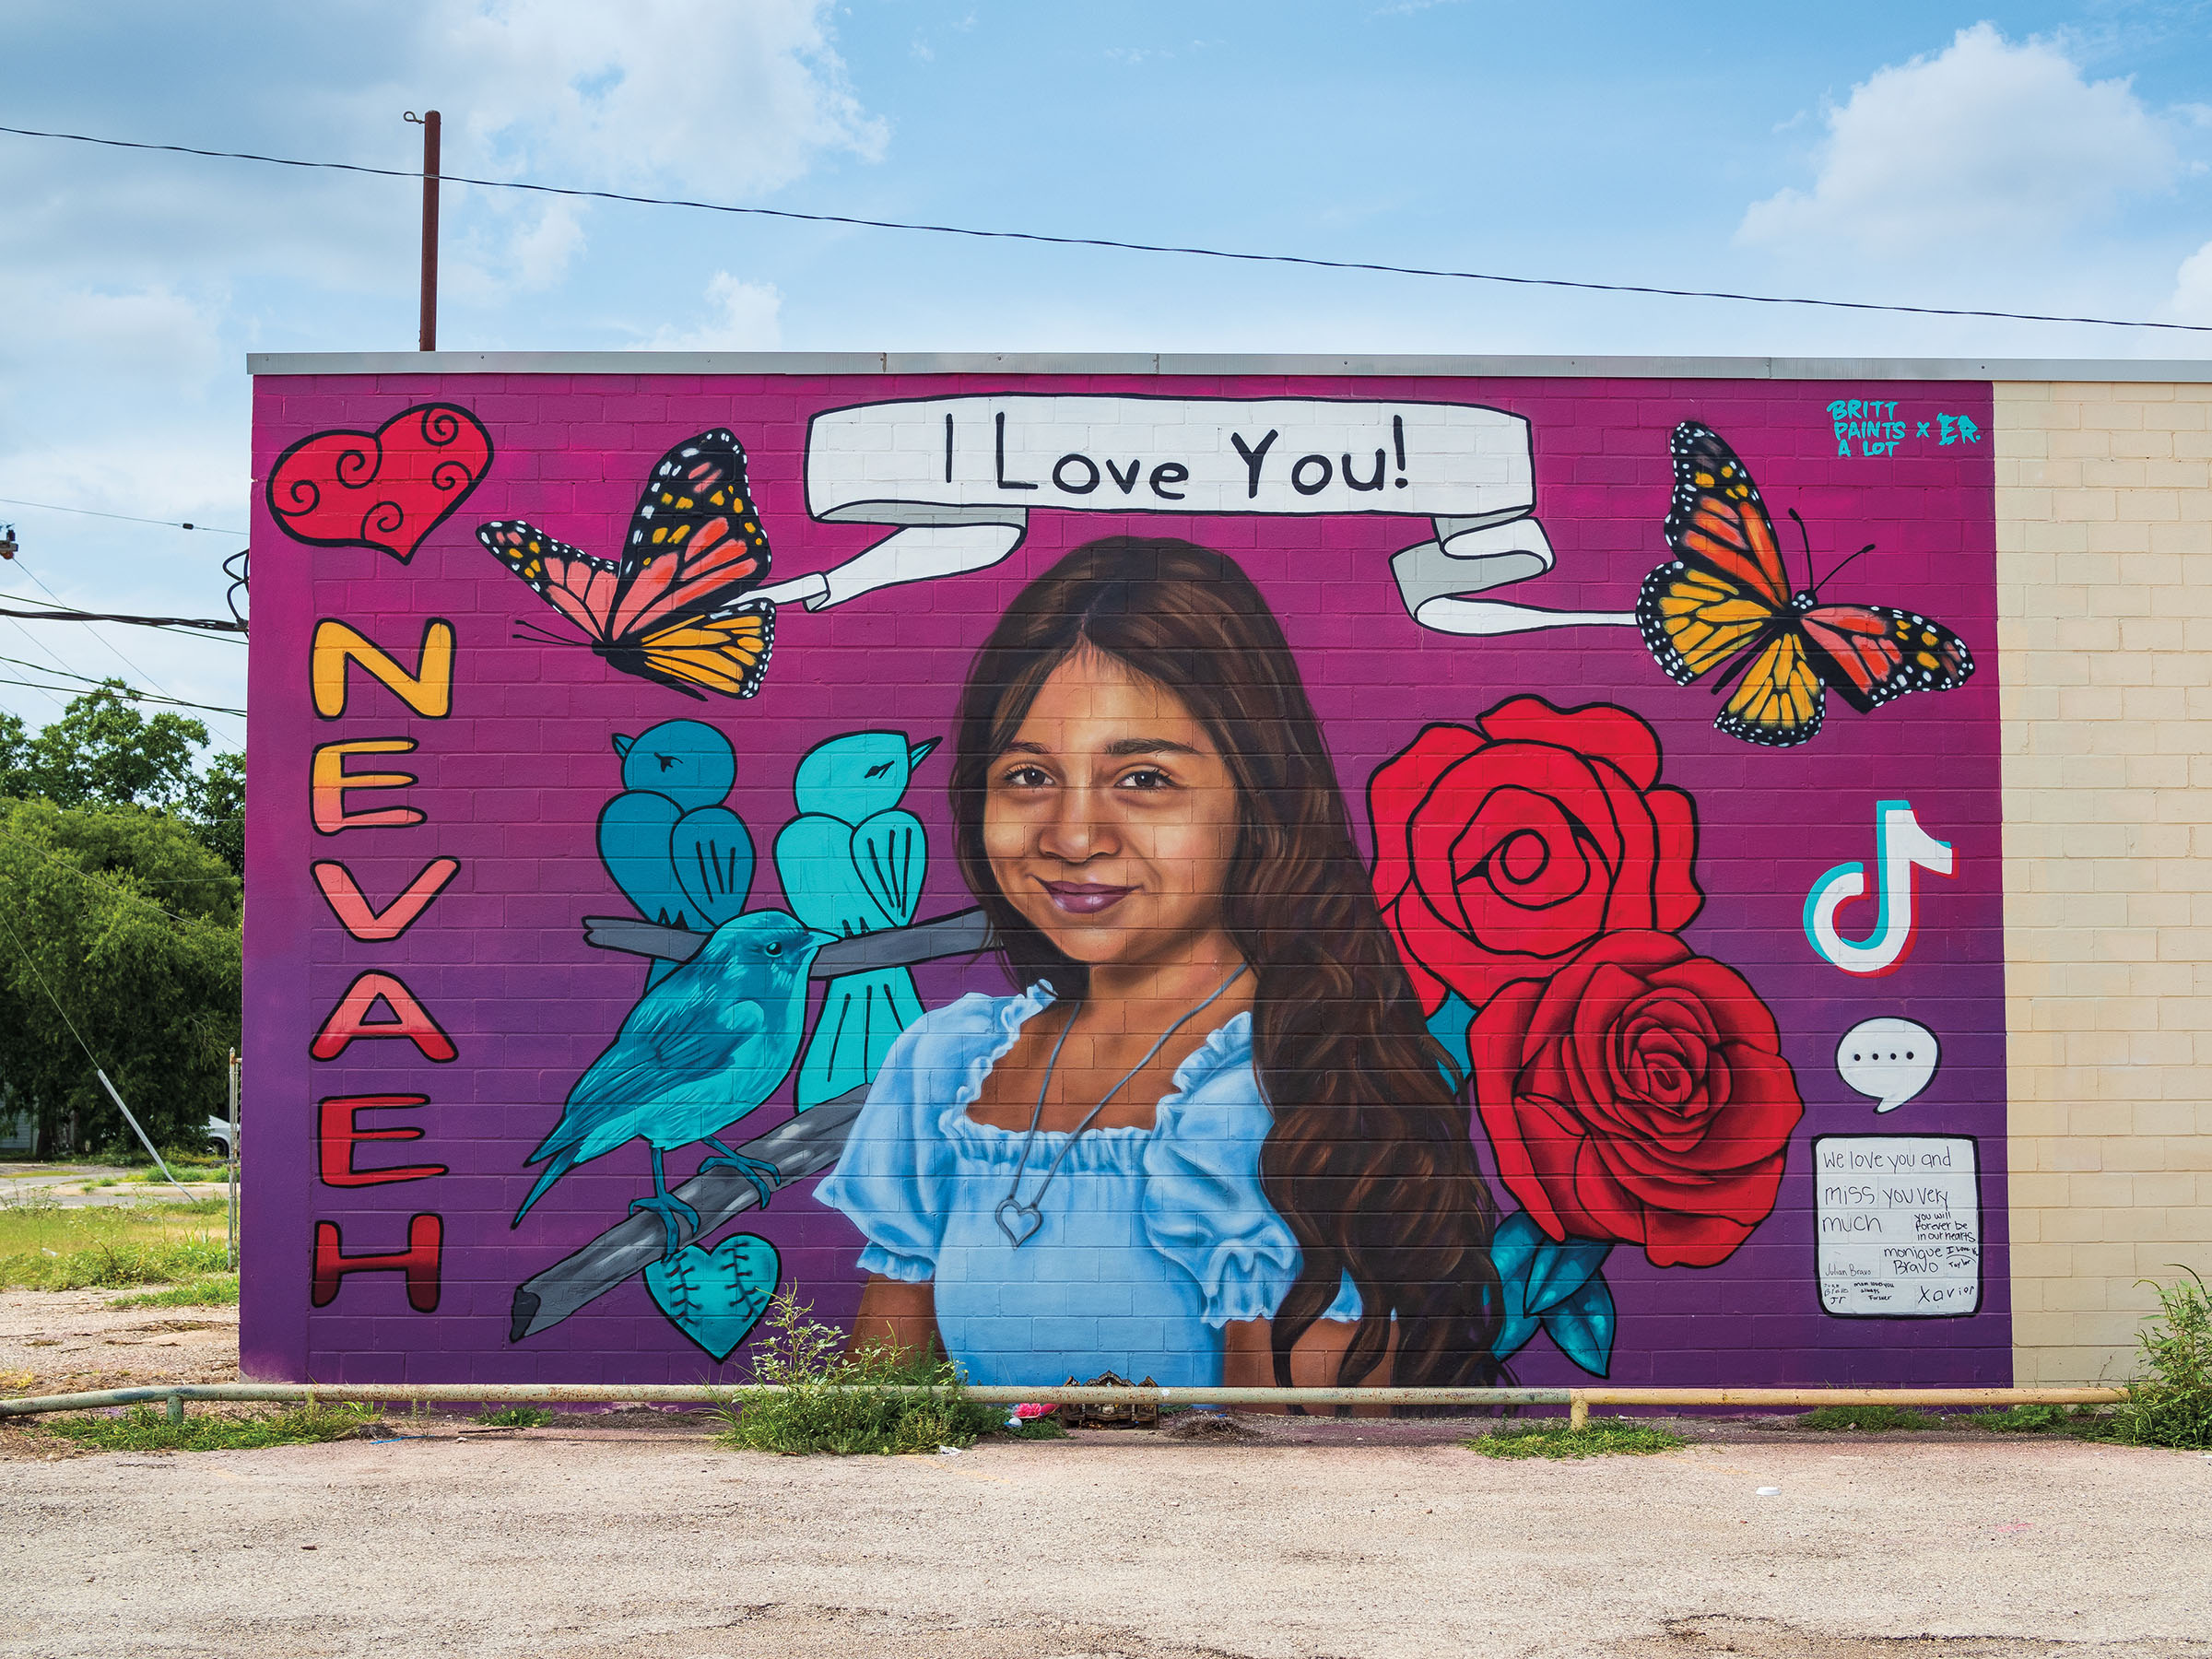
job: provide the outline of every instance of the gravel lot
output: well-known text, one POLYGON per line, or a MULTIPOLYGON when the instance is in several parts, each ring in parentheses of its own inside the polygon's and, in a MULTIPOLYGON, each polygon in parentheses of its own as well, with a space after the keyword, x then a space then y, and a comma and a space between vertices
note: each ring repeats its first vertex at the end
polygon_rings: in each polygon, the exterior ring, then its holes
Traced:
MULTIPOLYGON (((1147 1431, 1088 1431, 1064 1442, 987 1443, 958 1457, 789 1461, 714 1447, 710 1417, 640 1410, 570 1418, 552 1430, 462 1435, 454 1418, 395 1428, 406 1438, 252 1453, 85 1454, 22 1419, 0 1422, 0 1655, 559 1655, 565 1659, 750 1659, 1254 1655, 1350 1659, 1577 1655, 1632 1659, 1741 1653, 1788 1659, 2212 1656, 2212 1457, 1973 1433, 1818 1434, 1745 1421, 1686 1423, 1694 1445, 1669 1455, 1562 1463, 1489 1460, 1456 1445, 1463 1424, 1249 1419, 1248 1440, 1196 1442, 1147 1431)), ((0 1373, 35 1370, 39 1387, 235 1375, 234 1328, 220 1310, 105 1311, 102 1292, 0 1296, 0 1373)))
POLYGON ((1139 1431, 1091 1431, 1066 1442, 986 1444, 958 1457, 790 1461, 714 1448, 696 1420, 630 1412, 584 1427, 234 1453, 45 1458, 29 1430, 0 1429, 14 1455, 0 1473, 0 1653, 241 1655, 881 1656, 1264 1655, 2212 1655, 2212 1463, 2196 1454, 1978 1437, 1872 1441, 1724 1425, 1677 1454, 1562 1464, 1493 1461, 1445 1442, 1442 1426, 1309 1425, 1295 1441, 1200 1446, 1139 1431))

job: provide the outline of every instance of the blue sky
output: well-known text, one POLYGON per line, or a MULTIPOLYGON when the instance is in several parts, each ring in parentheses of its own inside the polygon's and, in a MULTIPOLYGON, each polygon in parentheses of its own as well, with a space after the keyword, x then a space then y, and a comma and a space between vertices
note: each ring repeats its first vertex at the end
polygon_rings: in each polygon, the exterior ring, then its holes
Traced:
MULTIPOLYGON (((237 0, 220 8, 12 0, 4 22, 9 124, 407 168, 420 153, 403 110, 441 109, 449 171, 837 213, 1589 279, 2212 323, 2212 4, 1509 6, 1478 0, 1038 5, 1012 0, 422 1, 415 6, 237 0)), ((2202 356, 2206 335, 1851 313, 1545 290, 983 242, 448 188, 441 344, 469 348, 1162 350, 2083 356, 2202 356)), ((0 136, 0 497, 230 527, 246 524, 248 350, 408 349, 415 342, 417 192, 409 183, 0 136)), ((0 584, 96 607, 221 615, 223 537, 0 504, 24 542, 0 584)), ((44 660, 241 707, 243 650, 224 641, 0 621, 0 657, 44 660)), ((0 704, 41 724, 61 700, 0 684, 0 704)))

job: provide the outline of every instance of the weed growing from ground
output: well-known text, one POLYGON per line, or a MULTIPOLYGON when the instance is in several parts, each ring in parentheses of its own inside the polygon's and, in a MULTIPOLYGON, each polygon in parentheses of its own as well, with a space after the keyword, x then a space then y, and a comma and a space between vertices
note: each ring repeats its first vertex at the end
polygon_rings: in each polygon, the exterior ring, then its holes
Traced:
POLYGON ((240 1298, 240 1277, 235 1273, 206 1276, 159 1290, 117 1299, 107 1303, 111 1309, 121 1310, 153 1307, 207 1307, 238 1305, 240 1298))
POLYGON ((787 1289, 771 1303, 752 1363, 752 1382, 782 1386, 780 1394, 734 1394, 721 1409, 727 1426, 719 1439, 729 1446, 789 1455, 929 1453, 946 1445, 964 1448, 1005 1423, 1005 1408, 979 1405, 964 1397, 958 1371, 948 1360, 914 1359, 886 1347, 860 1347, 845 1353, 843 1333, 810 1319, 811 1307, 787 1289), (912 1394, 889 1392, 900 1385, 923 1390, 912 1394))
POLYGON ((1806 1412, 1794 1418, 1794 1427, 1803 1430, 1828 1431, 1847 1430, 1874 1431, 1931 1430, 1944 1427, 1940 1418, 1925 1412, 1884 1405, 1821 1406, 1806 1412))
POLYGON ((369 1407, 312 1402, 277 1413, 243 1416, 188 1412, 182 1424, 170 1422, 165 1409, 147 1404, 133 1406, 117 1414, 46 1419, 46 1430, 97 1451, 198 1451, 258 1449, 286 1444, 324 1442, 353 1437, 376 1419, 369 1407))
POLYGON ((1620 1418, 1592 1417, 1584 1427, 1577 1430, 1562 1419, 1529 1421, 1507 1425, 1462 1443, 1490 1457, 1571 1459, 1610 1454, 1651 1454, 1676 1450, 1687 1443, 1683 1435, 1650 1422, 1620 1418))
POLYGON ((2138 1334, 2139 1364, 2125 1398, 2111 1419, 2114 1438, 2131 1444, 2212 1450, 2212 1293, 2197 1272, 2184 1268, 2187 1278, 2170 1285, 2153 1284, 2161 1307, 2138 1334))
POLYGON ((557 1419, 552 1412, 535 1406, 519 1406, 488 1410, 477 1414, 473 1420, 487 1426, 527 1429, 551 1426, 557 1419))
POLYGON ((161 1202, 134 1206, 64 1207, 50 1200, 0 1204, 0 1288, 69 1289, 92 1288, 125 1288, 207 1279, 229 1268, 227 1246, 219 1231, 225 1204, 220 1198, 191 1202, 161 1202))

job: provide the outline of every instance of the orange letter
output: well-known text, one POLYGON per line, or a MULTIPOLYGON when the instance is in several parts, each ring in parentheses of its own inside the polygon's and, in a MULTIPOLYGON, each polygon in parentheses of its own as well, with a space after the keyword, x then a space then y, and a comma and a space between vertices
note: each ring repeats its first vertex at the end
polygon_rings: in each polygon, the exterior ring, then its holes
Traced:
POLYGON ((442 1230, 441 1218, 432 1214, 418 1214, 409 1220, 407 1247, 404 1252, 347 1257, 341 1253, 342 1235, 336 1223, 317 1220, 313 1230, 312 1305, 324 1308, 335 1299, 344 1275, 364 1271, 402 1271, 405 1275, 408 1302, 418 1312, 435 1312, 440 1301, 440 1263, 442 1230))
POLYGON ((359 1111, 426 1105, 429 1098, 418 1095, 364 1095, 327 1098, 319 1102, 319 1170, 323 1183, 335 1187, 355 1187, 418 1180, 449 1172, 446 1165, 383 1167, 362 1171, 353 1163, 353 1146, 363 1141, 421 1139, 425 1132, 418 1127, 365 1128, 358 1124, 359 1111))
POLYGON ((368 942, 385 942, 401 936, 461 867, 457 860, 438 858, 426 865, 406 888, 382 912, 372 911, 349 871, 340 863, 328 861, 313 863, 311 871, 335 913, 354 939, 368 942))
POLYGON ((393 656, 346 623, 326 618, 316 625, 311 654, 311 675, 315 709, 320 718, 334 719, 345 711, 348 690, 347 662, 352 659, 420 715, 440 720, 450 714, 454 632, 452 622, 435 618, 425 624, 417 673, 409 675, 393 656))
POLYGON ((318 1061, 335 1060, 357 1038, 403 1038, 412 1041, 431 1062, 451 1062, 457 1057, 457 1048, 403 982, 395 976, 376 971, 359 974, 311 1043, 311 1054, 318 1061), (368 1018, 377 1001, 382 1001, 395 1018, 371 1022, 368 1018))
POLYGON ((424 821, 425 814, 414 808, 395 807, 348 814, 344 805, 347 790, 405 788, 418 782, 414 774, 403 772, 366 772, 350 775, 344 771, 344 760, 348 754, 406 753, 417 747, 412 738, 388 738, 338 742, 318 747, 313 753, 312 771, 312 817, 316 831, 330 836, 350 828, 382 825, 409 825, 424 821))

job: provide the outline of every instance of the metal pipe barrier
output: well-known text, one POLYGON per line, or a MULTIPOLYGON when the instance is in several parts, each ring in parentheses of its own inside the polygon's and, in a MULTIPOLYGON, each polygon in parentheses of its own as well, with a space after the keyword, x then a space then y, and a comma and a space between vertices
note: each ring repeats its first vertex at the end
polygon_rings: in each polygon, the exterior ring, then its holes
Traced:
MULTIPOLYGON (((1567 1405, 1573 1428, 1585 1425, 1591 1406, 1726 1406, 2092 1405, 2120 1403, 2126 1391, 2110 1387, 1806 1388, 1116 1387, 1065 1385, 1043 1386, 967 1386, 962 1397, 986 1405, 1338 1405, 1470 1406, 1567 1405)), ((304 1384, 291 1383, 224 1383, 147 1386, 65 1394, 0 1399, 0 1417, 100 1409, 156 1401, 166 1402, 171 1420, 182 1420, 186 1401, 287 1403, 654 1404, 728 1405, 748 1396, 786 1392, 780 1384, 684 1385, 423 1383, 304 1384)), ((932 1394, 942 1390, 903 1384, 850 1390, 869 1394, 932 1394)))

